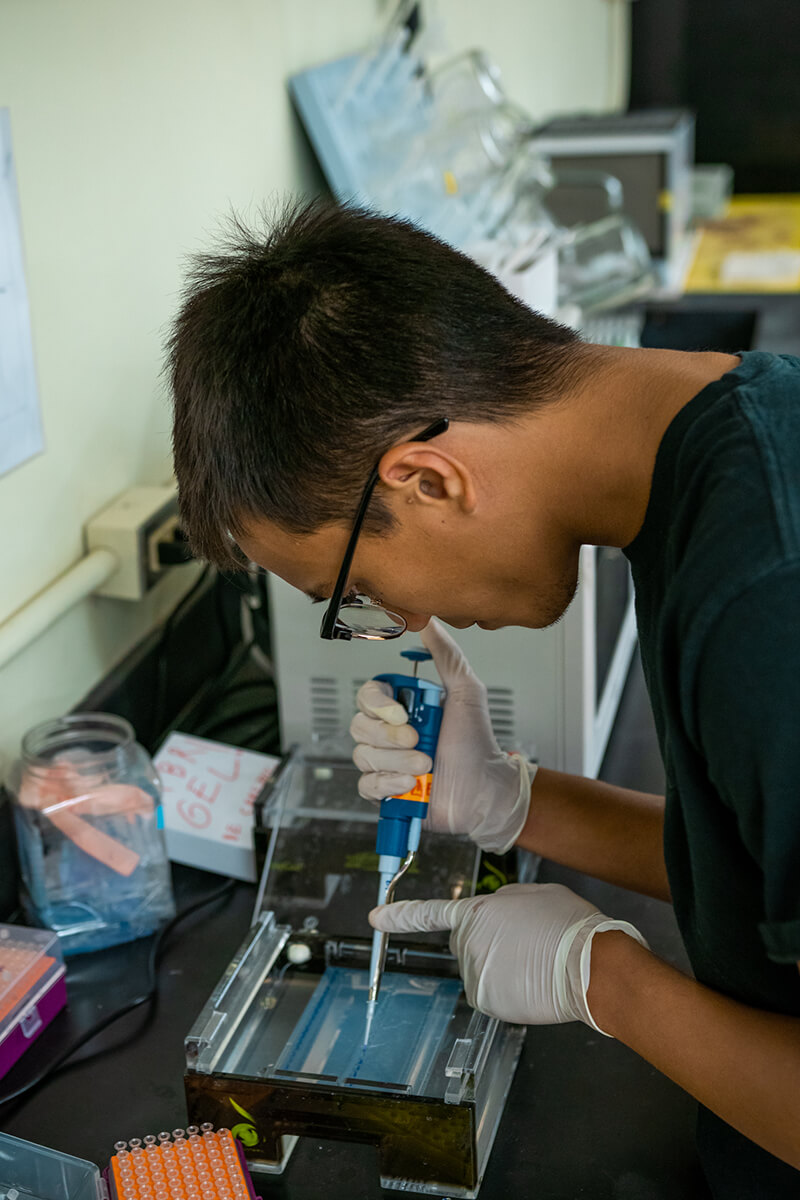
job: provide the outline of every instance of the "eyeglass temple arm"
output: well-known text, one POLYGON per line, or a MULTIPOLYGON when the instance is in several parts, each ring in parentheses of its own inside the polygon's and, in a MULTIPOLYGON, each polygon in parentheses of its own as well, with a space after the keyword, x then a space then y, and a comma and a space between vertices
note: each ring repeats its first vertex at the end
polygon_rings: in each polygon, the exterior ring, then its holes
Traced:
POLYGON ((379 470, 377 465, 373 470, 363 493, 355 516, 350 538, 334 588, 334 596, 341 596, 349 574, 359 535, 372 495, 373 490, 379 479, 379 470))
MULTIPOLYGON (((323 636, 332 630, 335 625, 342 596, 354 555, 359 535, 374 489, 380 477, 380 460, 372 470, 361 497, 355 517, 349 541, 332 594, 331 601, 324 617, 322 631, 323 636)), ((449 418, 444 417, 437 420, 409 440, 418 442, 427 441, 447 430, 449 426, 449 418)))
MULTIPOLYGON (((336 590, 343 589, 354 555, 358 537, 372 497, 372 493, 380 477, 380 461, 374 467, 367 482, 356 513, 349 543, 336 583, 336 590)), ((417 442, 427 441, 446 431, 449 426, 449 418, 438 419, 408 441, 417 442)))

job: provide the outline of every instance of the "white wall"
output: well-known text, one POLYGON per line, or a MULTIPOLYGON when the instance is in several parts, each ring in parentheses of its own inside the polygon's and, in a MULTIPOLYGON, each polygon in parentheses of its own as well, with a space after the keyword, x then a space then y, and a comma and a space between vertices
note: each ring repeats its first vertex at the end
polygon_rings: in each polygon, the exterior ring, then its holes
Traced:
MULTIPOLYGON (((168 409, 160 373, 163 332, 177 303, 182 256, 210 240, 218 217, 232 206, 246 212, 271 194, 318 189, 318 177, 288 104, 284 80, 294 70, 362 47, 392 8, 379 0, 49 0, 1 0, 0 5, 0 104, 10 107, 46 452, 0 479, 0 622, 80 556, 82 523, 128 484, 164 482, 170 474, 168 409)), ((623 0, 486 0, 439 0, 439 12, 450 49, 481 45, 500 66, 510 95, 538 117, 562 108, 604 108, 619 92, 627 10, 623 0)), ((139 606, 93 598, 74 609, 0 673, 0 752, 14 754, 22 731, 39 720, 66 710, 170 607, 187 580, 183 573, 139 606)))
POLYGON ((624 82, 627 77, 629 0, 503 0, 436 0, 447 42, 456 51, 472 47, 483 47, 500 68, 506 93, 538 120, 563 111, 600 110, 622 106, 628 102, 624 82))

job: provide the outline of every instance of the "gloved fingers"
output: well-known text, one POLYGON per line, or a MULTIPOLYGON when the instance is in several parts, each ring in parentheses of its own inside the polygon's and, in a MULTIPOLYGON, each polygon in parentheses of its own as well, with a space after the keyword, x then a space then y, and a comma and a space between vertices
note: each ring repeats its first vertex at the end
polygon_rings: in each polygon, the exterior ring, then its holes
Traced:
POLYGON ((421 751, 379 748, 366 744, 357 744, 352 755, 355 764, 363 773, 388 772, 396 774, 409 774, 416 777, 427 774, 432 771, 432 759, 421 751))
POLYGON ((377 773, 362 774, 358 781, 358 792, 363 798, 373 800, 381 800, 388 797, 403 795, 413 789, 416 783, 416 776, 409 774, 399 774, 395 772, 375 772, 377 773))
MULTIPOLYGON (((484 805, 480 811, 476 812, 469 832, 474 841, 483 849, 504 854, 516 843, 527 821, 531 802, 531 784, 537 769, 536 765, 530 765, 519 755, 500 755, 491 766, 491 775, 498 780, 502 777, 504 803, 484 805), (516 772, 516 787, 513 779, 516 772)), ((436 801, 435 788, 432 803, 436 801)))
POLYGON ((426 932, 450 929, 458 918, 458 906, 470 901, 435 900, 414 900, 400 901, 374 908, 368 915, 369 923, 376 929, 390 933, 401 933, 415 931, 422 931, 426 932))
POLYGON ((414 749, 419 739, 418 731, 408 724, 398 725, 389 724, 379 719, 367 716, 360 711, 354 716, 350 726, 350 734, 356 742, 383 749, 414 749))
POLYGON ((446 688, 450 699, 457 692, 469 694, 474 690, 480 693, 484 690, 481 682, 475 674, 468 660, 457 643, 436 618, 431 619, 420 634, 422 642, 432 655, 438 672, 446 688))
POLYGON ((368 680, 362 685, 357 694, 357 703, 360 710, 369 717, 377 718, 393 726, 408 724, 408 714, 405 708, 397 701, 392 698, 392 689, 388 683, 375 680, 368 680))

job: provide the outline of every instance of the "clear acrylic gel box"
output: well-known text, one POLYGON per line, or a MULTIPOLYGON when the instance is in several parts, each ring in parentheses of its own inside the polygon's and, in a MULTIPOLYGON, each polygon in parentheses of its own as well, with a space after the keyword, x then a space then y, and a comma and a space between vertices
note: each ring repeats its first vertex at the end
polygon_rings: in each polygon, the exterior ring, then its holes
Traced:
MULTIPOLYGON (((278 1175, 285 1170, 299 1136, 371 1142, 377 1147, 383 1188, 469 1199, 477 1195, 522 1047, 525 1029, 478 1014, 468 1006, 445 933, 392 937, 369 1046, 363 1047, 371 938, 367 917, 377 891, 376 808, 357 795, 358 772, 349 760, 318 748, 293 751, 267 788, 260 821, 267 848, 253 926, 185 1039, 188 1120, 229 1125, 244 1144, 251 1169, 278 1175)), ((423 832, 420 853, 397 898, 471 895, 476 885, 481 853, 466 839, 423 832)))

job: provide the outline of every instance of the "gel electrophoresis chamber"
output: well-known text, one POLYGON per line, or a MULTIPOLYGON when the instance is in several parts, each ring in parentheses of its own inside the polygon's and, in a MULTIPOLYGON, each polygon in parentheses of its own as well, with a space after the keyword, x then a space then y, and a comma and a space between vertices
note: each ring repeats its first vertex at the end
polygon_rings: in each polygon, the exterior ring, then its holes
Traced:
MULTIPOLYGON (((371 932, 366 915, 375 902, 378 860, 374 850, 377 809, 357 795, 357 771, 344 753, 294 750, 262 796, 259 818, 266 853, 253 926, 186 1037, 186 1092, 190 1121, 230 1126, 245 1145, 250 1168, 275 1174, 283 1173, 298 1137, 343 1139, 374 1144, 378 1153, 383 1188, 454 1197, 476 1197, 522 1047, 524 1029, 475 1013, 466 1003, 455 963, 442 933, 390 939, 386 968, 368 1046, 364 1044, 371 932)), ((419 855, 396 898, 473 895, 486 871, 480 853, 468 839, 424 833, 419 855)))

